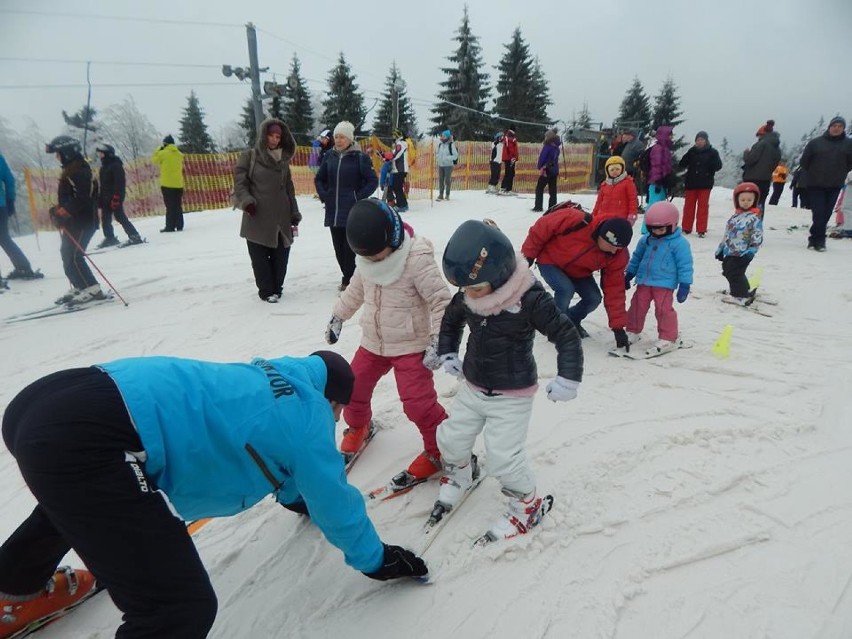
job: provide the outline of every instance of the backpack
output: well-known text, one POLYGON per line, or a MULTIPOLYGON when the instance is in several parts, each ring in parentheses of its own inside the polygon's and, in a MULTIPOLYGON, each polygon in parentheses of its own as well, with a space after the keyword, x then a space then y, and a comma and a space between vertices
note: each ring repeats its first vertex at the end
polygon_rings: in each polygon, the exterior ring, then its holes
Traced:
MULTIPOLYGON (((256 165, 256 151, 253 147, 250 151, 250 161, 249 165, 248 178, 250 182, 256 165)), ((230 202, 232 206, 232 209, 240 209, 240 202, 237 198, 235 192, 233 188, 229 195, 230 202)))
POLYGON ((636 162, 637 167, 643 176, 647 176, 650 171, 651 167, 651 162, 650 151, 654 147, 650 146, 644 150, 643 150, 636 162))
MULTIPOLYGON (((449 151, 452 156, 453 150, 453 144, 451 141, 449 144, 449 151)), ((458 164, 458 157, 457 157, 452 160, 454 166, 458 164)))
POLYGON ((591 213, 585 211, 581 205, 570 200, 565 202, 559 203, 550 208, 542 214, 542 217, 547 215, 555 211, 565 208, 572 208, 580 211, 584 213, 584 217, 583 220, 561 232, 560 235, 567 235, 586 227, 591 223, 592 219, 591 213))

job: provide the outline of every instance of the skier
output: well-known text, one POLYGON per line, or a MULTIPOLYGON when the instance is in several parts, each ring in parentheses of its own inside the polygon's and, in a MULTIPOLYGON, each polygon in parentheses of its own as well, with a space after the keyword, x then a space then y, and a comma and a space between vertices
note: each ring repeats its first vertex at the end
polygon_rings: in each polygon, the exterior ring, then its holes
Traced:
POLYGON ((745 273, 763 241, 763 231, 762 212, 759 206, 759 201, 762 191, 755 183, 743 182, 734 189, 735 212, 727 221, 725 234, 715 253, 716 259, 722 262, 722 271, 729 284, 729 301, 738 305, 747 306, 753 302, 755 291, 750 291, 748 279, 745 273))
POLYGON ((503 132, 497 132, 493 137, 489 164, 490 170, 490 176, 487 189, 485 194, 497 194, 498 190, 497 185, 500 180, 504 140, 504 136, 503 132))
POLYGON ((686 302, 693 279, 693 260, 689 243, 678 226, 678 209, 670 201, 654 203, 646 212, 644 221, 649 232, 639 240, 625 273, 625 288, 629 288, 631 281, 635 276, 637 285, 627 313, 627 333, 630 344, 638 342, 652 301, 654 305, 659 339, 646 355, 659 354, 677 349, 680 344, 677 314, 672 304, 675 288, 678 303, 686 302))
POLYGON ((449 200, 452 178, 453 167, 457 164, 459 157, 458 147, 454 142, 451 130, 447 129, 441 133, 436 152, 436 162, 438 170, 439 194, 436 201, 449 200))
POLYGON ((123 205, 126 193, 126 176, 122 161, 116 156, 114 146, 107 144, 102 144, 95 148, 101 162, 99 174, 100 191, 99 206, 101 210, 101 219, 102 227, 105 238, 96 248, 104 248, 120 244, 114 233, 111 220, 113 214, 128 236, 127 245, 140 244, 143 240, 124 212, 123 205))
POLYGON ((771 177, 772 191, 769 201, 769 205, 778 205, 781 196, 788 176, 788 170, 785 162, 782 158, 774 170, 771 177))
POLYGON ((539 175, 535 190, 535 200, 532 212, 543 212, 543 205, 544 187, 548 186, 548 208, 555 206, 557 199, 557 181, 559 173, 559 159, 561 147, 561 143, 558 132, 554 129, 549 129, 545 134, 543 143, 537 163, 539 175))
POLYGON ((499 479, 504 494, 509 497, 508 510, 494 522, 487 534, 491 540, 515 537, 539 522, 542 510, 542 498, 537 492, 535 476, 526 456, 525 443, 538 377, 533 351, 535 331, 544 334, 557 348, 557 376, 547 384, 547 397, 552 401, 568 401, 576 398, 583 371, 583 353, 577 331, 530 271, 522 255, 516 253, 509 239, 495 225, 468 219, 453 233, 445 249, 442 262, 444 274, 451 284, 461 289, 452 299, 442 318, 438 350, 445 371, 464 380, 455 398, 452 414, 438 429, 438 441, 444 468, 436 509, 449 511, 472 484, 476 462, 471 452, 477 435, 483 431, 488 460, 488 474, 499 479), (465 323, 470 331, 463 363, 458 356, 465 323))
POLYGON ((68 136, 58 136, 46 145, 46 152, 55 154, 62 167, 58 188, 58 204, 50 208, 50 217, 59 229, 61 236, 61 254, 64 271, 72 287, 66 294, 56 300, 57 304, 77 305, 106 298, 85 259, 84 252, 97 228, 96 187, 93 183, 91 167, 82 156, 80 142, 68 136))
MULTIPOLYGON (((33 271, 30 262, 9 234, 9 218, 16 214, 15 204, 16 194, 15 179, 4 157, 0 153, 0 244, 12 263, 14 269, 6 275, 8 279, 38 279, 44 277, 40 271, 33 271)), ((0 291, 6 288, 0 284, 0 291)))
POLYGON ((618 217, 626 219, 633 226, 638 216, 638 197, 636 191, 635 184, 626 171, 626 162, 619 156, 613 156, 606 160, 605 169, 607 176, 600 185, 596 201, 592 213, 592 217, 618 217))
POLYGON ((283 507, 308 515, 329 541, 342 551, 347 564, 379 580, 426 575, 425 563, 408 550, 383 544, 367 516, 360 493, 346 482, 342 459, 334 446, 334 424, 352 394, 353 374, 345 360, 334 352, 320 351, 304 358, 254 359, 250 364, 206 362, 166 357, 132 358, 54 373, 29 385, 9 404, 3 419, 2 436, 39 504, 0 549, 0 636, 8 636, 29 622, 79 601, 93 589, 93 576, 124 614, 118 637, 206 637, 217 613, 216 595, 183 520, 230 516, 248 509, 271 492, 283 507), (63 556, 73 548, 90 570, 54 570, 63 556))
POLYGON ((425 449, 407 467, 410 480, 423 480, 440 471, 440 453, 435 440, 436 427, 448 416, 437 400, 432 371, 442 365, 437 355, 438 333, 442 316, 451 296, 435 261, 433 245, 427 238, 417 234, 384 202, 373 197, 357 202, 350 212, 346 228, 348 242, 356 255, 356 270, 350 285, 336 303, 325 335, 329 344, 338 342, 343 323, 364 306, 361 316, 362 335, 361 344, 352 360, 355 382, 352 400, 342 414, 347 425, 341 445, 344 455, 356 454, 367 435, 372 415, 371 400, 376 385, 384 375, 393 370, 405 415, 419 427, 425 449))
POLYGON ((504 133, 502 148, 502 158, 505 169, 501 185, 500 195, 507 195, 512 194, 515 171, 515 166, 519 158, 519 153, 518 144, 515 132, 508 128, 504 133))
POLYGON ((625 330, 626 323, 624 274, 629 258, 628 246, 633 236, 632 228, 626 219, 606 217, 596 218, 584 212, 581 207, 569 201, 559 205, 537 220, 530 229, 521 250, 530 264, 537 260, 540 273, 553 290, 557 307, 570 318, 582 338, 590 336, 580 324, 603 300, 617 348, 630 348, 625 330), (601 271, 601 283, 603 294, 592 276, 595 271, 601 271), (568 305, 576 292, 581 299, 572 307, 568 305))
POLYGON ((394 195, 394 199, 396 204, 396 210, 402 213, 408 211, 408 204, 404 184, 409 171, 409 150, 408 143, 402 131, 396 128, 393 133, 395 139, 393 147, 393 156, 391 189, 394 195))

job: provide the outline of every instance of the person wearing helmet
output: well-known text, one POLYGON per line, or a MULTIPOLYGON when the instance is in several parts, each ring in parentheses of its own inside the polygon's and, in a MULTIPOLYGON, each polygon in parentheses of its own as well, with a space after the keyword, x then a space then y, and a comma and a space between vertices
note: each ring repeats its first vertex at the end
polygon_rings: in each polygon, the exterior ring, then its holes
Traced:
POLYGON ((733 196, 735 211, 726 224, 725 234, 715 253, 716 259, 722 262, 722 271, 729 284, 729 295, 727 301, 744 306, 750 305, 754 299, 754 291, 750 291, 750 287, 746 272, 749 265, 754 258, 763 240, 763 229, 762 212, 760 205, 761 189, 756 183, 744 182, 735 187, 733 196))
POLYGON ((203 518, 232 516, 244 512, 271 494, 282 507, 309 516, 327 540, 341 551, 346 564, 378 581, 426 576, 427 565, 410 550, 383 543, 369 518, 358 490, 348 483, 334 440, 335 424, 352 394, 354 375, 344 357, 329 351, 317 351, 306 357, 255 358, 247 363, 220 363, 170 357, 129 358, 51 373, 23 389, 5 408, 2 436, 38 502, 31 514, 0 548, 0 637, 10 637, 30 623, 81 601, 95 586, 105 589, 124 616, 117 637, 206 638, 217 614, 216 593, 185 523, 203 518), (89 569, 56 569, 72 548, 89 569))
POLYGON ((595 204, 592 213, 592 217, 620 217, 628 220, 632 226, 638 217, 638 198, 634 182, 626 171, 626 163, 621 157, 616 155, 607 159, 605 163, 606 178, 601 182, 595 204))
POLYGON ((452 234, 441 259, 444 276, 461 290, 454 295, 442 318, 438 349, 445 371, 462 379, 450 417, 438 427, 438 440, 444 467, 436 508, 443 512, 452 509, 478 473, 477 461, 471 452, 478 433, 484 432, 489 476, 497 478, 509 499, 508 508, 492 525, 487 534, 492 540, 515 537, 537 524, 547 507, 537 490, 536 479, 525 452, 525 442, 539 378, 533 352, 535 332, 543 333, 557 349, 557 376, 546 385, 547 398, 554 402, 575 399, 583 372, 583 354, 578 332, 531 272, 523 256, 516 252, 510 240, 492 223, 468 219, 452 234), (465 325, 469 331, 463 362, 459 353, 465 325))
POLYGON ((617 348, 629 348, 625 327, 626 323, 624 274, 629 258, 628 246, 634 234, 630 223, 624 218, 596 217, 584 212, 580 206, 570 201, 561 204, 538 219, 529 230, 521 250, 529 262, 537 261, 540 273, 553 290, 557 307, 571 319, 582 337, 589 337, 581 323, 603 300, 617 348), (601 272, 601 291, 593 277, 596 270, 601 272), (580 298, 577 304, 569 306, 575 292, 580 298))
POLYGON ((77 305, 106 298, 87 263, 84 252, 97 228, 97 190, 93 180, 91 167, 83 157, 80 142, 68 136, 58 136, 46 145, 46 153, 53 153, 62 166, 58 187, 58 203, 50 208, 50 217, 61 232, 61 245, 60 250, 64 271, 71 285, 71 289, 57 300, 57 304, 77 305))
POLYGON ((440 135, 439 141, 436 152, 436 162, 438 170, 439 194, 436 201, 441 201, 450 198, 450 193, 453 168, 457 164, 459 157, 458 147, 454 142, 450 129, 446 129, 440 135))
POLYGON ((99 174, 100 193, 99 204, 102 228, 105 238, 96 248, 103 248, 120 244, 114 233, 111 219, 113 215, 128 235, 127 245, 141 244, 143 240, 124 212, 123 205, 126 193, 126 176, 122 161, 116 156, 114 146, 107 144, 101 144, 96 147, 96 151, 100 159, 101 164, 99 174))
POLYGON ((517 138, 515 132, 511 129, 507 129, 504 133, 502 151, 502 158, 505 170, 501 184, 500 194, 505 195, 512 194, 513 185, 515 173, 515 166, 519 158, 519 151, 517 138))
POLYGON ((349 286, 338 299, 325 334, 329 344, 337 343, 343 323, 363 307, 360 319, 362 331, 361 343, 352 360, 355 382, 352 399, 344 411, 343 417, 348 427, 341 442, 341 452, 348 457, 358 451, 368 433, 372 413, 371 400, 376 385, 384 375, 393 370, 404 413, 417 427, 423 440, 423 451, 407 467, 405 484, 422 481, 440 471, 440 454, 435 437, 436 428, 447 416, 437 398, 432 371, 441 366, 437 354, 438 334, 441 318, 450 299, 450 293, 435 260, 433 245, 428 239, 415 233, 387 203, 375 198, 369 198, 355 203, 349 214, 346 231, 349 244, 356 255, 356 270, 349 286))
POLYGON ((498 190, 497 185, 500 180, 504 139, 504 135, 502 131, 496 133, 493 138, 489 165, 490 169, 490 176, 486 193, 489 194, 496 194, 498 190))
POLYGON ((693 261, 690 245, 678 227, 679 213, 676 206, 669 201, 655 203, 649 207, 644 220, 649 233, 639 240, 625 273, 625 288, 629 288, 635 276, 637 286, 628 309, 626 330, 630 344, 639 342, 650 304, 654 302, 658 336, 658 341, 646 351, 646 355, 656 355, 679 348, 680 342, 677 314, 672 304, 675 288, 678 303, 686 302, 693 279, 693 261))

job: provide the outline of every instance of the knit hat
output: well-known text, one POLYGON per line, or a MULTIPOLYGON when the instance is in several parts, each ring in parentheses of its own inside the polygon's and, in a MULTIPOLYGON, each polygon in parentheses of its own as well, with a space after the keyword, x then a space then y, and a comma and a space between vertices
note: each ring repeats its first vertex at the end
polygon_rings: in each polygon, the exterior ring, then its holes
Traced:
POLYGON ((167 134, 163 139, 163 141, 162 141, 164 145, 173 144, 176 142, 171 134, 167 134))
POLYGON ((707 132, 705 131, 700 131, 696 134, 695 139, 696 142, 700 137, 706 141, 709 142, 709 138, 707 132))
POLYGON ((277 133, 282 136, 283 130, 281 126, 277 123, 273 123, 269 124, 266 131, 267 135, 270 134, 277 133))
POLYGON ((335 135, 341 135, 345 137, 350 140, 354 141, 354 132, 355 126, 350 122, 346 121, 342 121, 335 126, 333 134, 335 135))
POLYGON ((332 351, 322 350, 310 354, 320 357, 325 364, 327 371, 327 377, 324 392, 326 399, 347 405, 351 399, 354 383, 354 374, 348 362, 340 355, 332 351))
POLYGON ((632 227, 626 219, 622 218, 609 218, 601 222, 597 229, 597 236, 602 238, 610 244, 616 247, 625 247, 629 245, 633 235, 632 227))
POLYGON ((846 125, 846 121, 843 117, 839 116, 834 116, 829 123, 829 127, 833 126, 835 124, 842 124, 845 131, 846 125))
POLYGON ((770 119, 763 125, 759 128, 756 134, 757 137, 760 137, 775 130, 774 127, 775 121, 770 119))
POLYGON ((332 137, 332 134, 330 129, 323 129, 318 136, 318 138, 328 138, 332 137))

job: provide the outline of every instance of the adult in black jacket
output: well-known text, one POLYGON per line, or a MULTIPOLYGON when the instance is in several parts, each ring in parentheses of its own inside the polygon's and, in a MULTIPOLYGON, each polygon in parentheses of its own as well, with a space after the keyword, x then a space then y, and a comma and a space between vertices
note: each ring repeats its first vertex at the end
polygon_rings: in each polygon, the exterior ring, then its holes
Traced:
POLYGON ((679 162, 679 167, 687 169, 684 180, 685 190, 685 203, 683 213, 682 229, 684 234, 690 234, 697 216, 697 232, 699 237, 704 237, 707 231, 709 212, 709 201, 710 193, 714 184, 714 175, 723 167, 718 151, 710 145, 708 135, 705 131, 699 131, 695 138, 695 143, 683 156, 679 162))
POLYGON ((834 205, 848 173, 852 168, 852 140, 846 136, 846 121, 839 116, 832 119, 825 133, 809 142, 804 149, 800 163, 801 168, 807 172, 807 186, 812 218, 808 247, 821 251, 825 250, 826 229, 834 205))
POLYGON ((119 244, 112 226, 112 216, 121 225, 128 236, 128 244, 138 244, 143 242, 138 232, 126 215, 123 208, 123 204, 126 194, 126 176, 122 161, 116 156, 114 147, 108 144, 102 144, 95 148, 101 162, 99 174, 100 189, 99 206, 101 213, 101 221, 104 239, 97 247, 102 248, 119 244))
POLYGON ((760 190, 760 196, 759 203, 762 210, 770 189, 772 174, 781 158, 780 143, 780 135, 774 130, 775 120, 768 120, 765 125, 760 126, 756 134, 759 139, 752 147, 743 153, 743 182, 751 182, 757 184, 760 190))
POLYGON ((342 275, 340 290, 344 290, 348 286, 355 269, 355 254, 349 245, 346 236, 346 224, 349 212, 356 201, 370 197, 378 186, 378 178, 369 157, 361 151, 360 147, 354 140, 354 125, 346 121, 342 121, 334 129, 334 148, 323 160, 315 177, 315 187, 318 195, 325 207, 325 226, 329 227, 336 256, 342 275))
POLYGON ((103 299, 104 295, 85 259, 84 252, 97 228, 96 191, 93 181, 91 167, 82 156, 80 142, 68 136, 58 136, 46 145, 46 152, 54 154, 63 167, 58 186, 58 204, 50 208, 50 217, 61 232, 61 245, 60 250, 64 271, 71 285, 71 290, 58 299, 56 303, 81 304, 97 299, 103 299))

